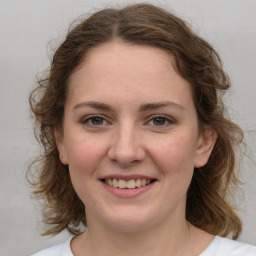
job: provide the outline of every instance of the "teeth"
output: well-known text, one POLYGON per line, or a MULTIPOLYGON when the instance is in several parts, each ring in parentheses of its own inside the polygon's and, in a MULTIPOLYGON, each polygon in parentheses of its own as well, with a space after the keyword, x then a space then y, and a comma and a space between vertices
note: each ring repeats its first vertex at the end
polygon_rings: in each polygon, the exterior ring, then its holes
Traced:
MULTIPOLYGON (((113 182, 113 187, 117 187, 118 185, 118 183, 116 179, 113 179, 113 180, 112 184, 113 182)), ((109 184, 108 184, 108 185, 112 186, 109 184)))
POLYGON ((124 180, 121 180, 121 178, 118 182, 118 187, 121 188, 125 188, 128 186, 126 184, 128 183, 124 180))
POLYGON ((134 189, 135 187, 135 180, 130 180, 126 182, 126 184, 127 188, 134 189))
POLYGON ((141 179, 137 179, 135 183, 136 183, 136 187, 141 187, 141 179))
POLYGON ((107 184, 110 186, 117 188, 126 189, 126 188, 131 189, 139 188, 140 187, 145 186, 151 183, 151 180, 149 179, 132 179, 127 181, 120 179, 106 179, 105 182, 107 184))
POLYGON ((110 179, 108 179, 107 182, 108 185, 112 186, 113 184, 112 180, 110 179))

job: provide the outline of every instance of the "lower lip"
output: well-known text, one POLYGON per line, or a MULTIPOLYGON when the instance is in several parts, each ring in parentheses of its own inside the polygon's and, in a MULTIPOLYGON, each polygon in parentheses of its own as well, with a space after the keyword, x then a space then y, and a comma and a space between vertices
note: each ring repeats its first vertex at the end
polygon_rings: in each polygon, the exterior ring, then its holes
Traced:
POLYGON ((151 189, 155 183, 155 182, 152 183, 145 186, 139 187, 140 188, 130 189, 123 189, 117 188, 110 186, 107 184, 103 182, 101 182, 103 186, 107 191, 116 196, 122 198, 133 198, 138 196, 142 194, 143 194, 151 189))

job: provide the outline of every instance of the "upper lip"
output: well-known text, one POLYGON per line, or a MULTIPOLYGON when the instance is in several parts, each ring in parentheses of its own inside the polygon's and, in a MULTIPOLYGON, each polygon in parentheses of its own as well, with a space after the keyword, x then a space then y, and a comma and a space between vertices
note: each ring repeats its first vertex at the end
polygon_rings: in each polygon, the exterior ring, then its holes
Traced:
POLYGON ((113 179, 121 179, 126 181, 134 179, 134 180, 139 179, 156 180, 156 178, 144 175, 134 174, 129 175, 117 174, 110 174, 112 175, 107 175, 100 178, 100 180, 113 179))

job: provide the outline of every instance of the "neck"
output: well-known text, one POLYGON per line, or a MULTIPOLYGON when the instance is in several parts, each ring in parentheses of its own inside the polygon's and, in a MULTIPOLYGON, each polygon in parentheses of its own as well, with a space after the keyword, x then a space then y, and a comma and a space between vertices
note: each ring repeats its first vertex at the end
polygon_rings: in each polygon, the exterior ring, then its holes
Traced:
POLYGON ((161 224, 146 230, 142 230, 137 232, 122 232, 109 228, 110 229, 102 228, 102 225, 93 225, 92 227, 88 226, 88 231, 79 236, 73 244, 72 249, 75 255, 106 256, 116 256, 114 255, 125 256, 131 255, 136 256, 154 256, 159 255, 166 256, 173 255, 178 256, 193 255, 192 241, 191 238, 191 225, 184 219, 178 221, 176 220, 161 224))

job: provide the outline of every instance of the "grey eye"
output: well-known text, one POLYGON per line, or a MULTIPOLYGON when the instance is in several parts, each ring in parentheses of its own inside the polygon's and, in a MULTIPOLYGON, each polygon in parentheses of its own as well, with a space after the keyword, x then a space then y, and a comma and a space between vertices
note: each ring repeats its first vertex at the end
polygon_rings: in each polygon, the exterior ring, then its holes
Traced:
POLYGON ((161 126, 165 125, 168 121, 165 117, 156 117, 152 120, 153 122, 153 124, 157 126, 161 126))
POLYGON ((102 125, 104 123, 104 119, 100 117, 91 117, 90 120, 91 124, 94 125, 102 125))
POLYGON ((96 116, 89 116, 87 117, 83 120, 82 121, 83 124, 89 126, 93 127, 94 126, 102 126, 107 124, 107 121, 103 117, 95 115, 96 116))

